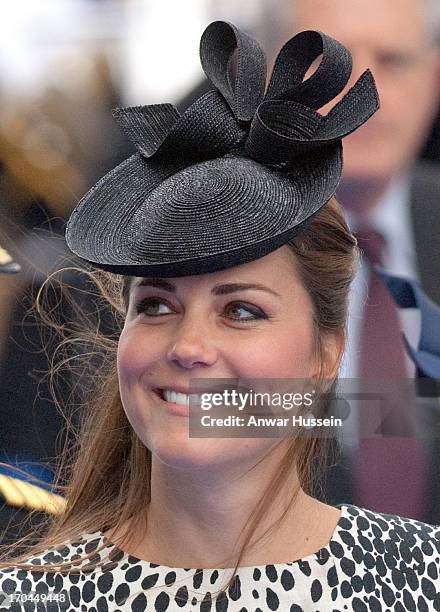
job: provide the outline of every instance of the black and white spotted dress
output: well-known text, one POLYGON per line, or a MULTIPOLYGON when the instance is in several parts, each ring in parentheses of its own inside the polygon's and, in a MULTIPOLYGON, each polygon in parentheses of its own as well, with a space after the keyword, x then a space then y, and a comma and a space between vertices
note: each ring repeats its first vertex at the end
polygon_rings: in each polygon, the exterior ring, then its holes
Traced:
POLYGON ((179 611, 224 612, 259 612, 274 611, 287 612, 378 611, 417 612, 440 611, 440 528, 413 520, 374 512, 352 505, 341 505, 341 517, 329 544, 314 554, 293 562, 240 568, 234 583, 226 592, 214 599, 212 592, 223 586, 232 573, 226 569, 203 569, 173 568, 140 560, 119 550, 100 532, 84 535, 76 542, 61 546, 38 557, 37 561, 75 560, 84 551, 90 552, 105 542, 107 547, 95 555, 106 555, 112 548, 115 557, 100 568, 76 576, 26 571, 11 567, 0 572, 0 591, 4 600, 0 610, 50 612, 59 610, 92 612, 121 611, 175 612, 179 611), (17 602, 21 594, 32 595, 17 602))

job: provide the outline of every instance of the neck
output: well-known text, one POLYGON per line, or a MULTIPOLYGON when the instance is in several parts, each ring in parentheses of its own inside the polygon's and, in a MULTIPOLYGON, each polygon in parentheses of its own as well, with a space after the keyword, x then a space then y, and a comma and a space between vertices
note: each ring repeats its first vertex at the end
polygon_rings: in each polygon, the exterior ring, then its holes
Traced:
MULTIPOLYGON (((222 475, 211 472, 208 479, 206 470, 186 470, 171 468, 153 457, 151 479, 151 500, 146 513, 147 525, 145 534, 135 533, 136 543, 124 547, 132 556, 170 567, 205 568, 227 568, 234 567, 246 535, 246 528, 265 488, 272 482, 278 468, 276 461, 263 461, 244 473, 238 474, 229 465, 222 475)), ((251 539, 247 551, 240 562, 240 566, 288 562, 312 553, 327 545, 335 529, 340 516, 340 510, 321 503, 304 493, 295 474, 286 484, 276 498, 271 497, 272 502, 251 539), (271 532, 264 534, 278 520, 277 527, 271 532), (288 504, 296 492, 293 504, 288 504)))

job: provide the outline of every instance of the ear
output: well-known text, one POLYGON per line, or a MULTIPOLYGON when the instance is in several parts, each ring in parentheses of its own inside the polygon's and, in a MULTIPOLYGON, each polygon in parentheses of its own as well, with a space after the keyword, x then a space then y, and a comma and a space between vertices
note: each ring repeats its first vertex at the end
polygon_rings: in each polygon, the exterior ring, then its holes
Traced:
POLYGON ((311 378, 326 379, 334 379, 336 376, 344 353, 345 343, 345 332, 342 330, 321 333, 321 350, 317 357, 316 363, 314 368, 314 372, 311 378))

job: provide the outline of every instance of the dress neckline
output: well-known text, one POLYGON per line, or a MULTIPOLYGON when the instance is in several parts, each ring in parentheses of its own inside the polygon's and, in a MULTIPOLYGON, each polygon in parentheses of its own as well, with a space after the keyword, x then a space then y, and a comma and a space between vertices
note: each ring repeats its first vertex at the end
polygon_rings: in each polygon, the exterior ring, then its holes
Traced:
MULTIPOLYGON (((306 563, 317 563, 321 565, 332 555, 331 548, 335 542, 340 542, 340 533, 344 528, 343 526, 350 514, 348 504, 336 504, 334 507, 341 509, 341 514, 334 530, 328 544, 316 551, 300 559, 286 562, 264 564, 248 566, 239 566, 238 571, 246 570, 263 569, 269 566, 276 568, 299 565, 300 566, 306 563)), ((174 567, 147 561, 136 557, 118 547, 106 537, 102 531, 97 531, 95 535, 101 537, 103 543, 107 543, 107 547, 111 548, 117 553, 120 560, 125 560, 130 559, 130 562, 142 565, 149 568, 164 568, 165 570, 174 571, 178 570, 185 571, 194 571, 201 568, 174 567)), ((202 568, 207 571, 233 571, 232 567, 226 568, 202 568)))

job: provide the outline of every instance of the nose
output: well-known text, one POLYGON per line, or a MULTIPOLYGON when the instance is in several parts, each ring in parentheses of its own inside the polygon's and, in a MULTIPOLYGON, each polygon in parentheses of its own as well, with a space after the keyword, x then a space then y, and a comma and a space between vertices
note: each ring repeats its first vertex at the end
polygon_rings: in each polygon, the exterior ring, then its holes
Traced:
POLYGON ((186 369, 190 369, 201 366, 212 366, 217 360, 218 352, 212 334, 208 326, 201 324, 199 317, 197 321, 189 318, 186 320, 182 321, 172 341, 171 347, 167 352, 167 359, 179 366, 186 369))

